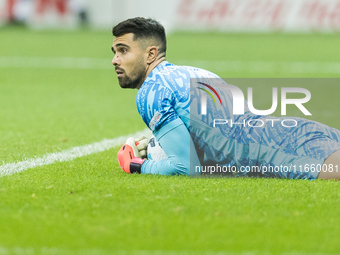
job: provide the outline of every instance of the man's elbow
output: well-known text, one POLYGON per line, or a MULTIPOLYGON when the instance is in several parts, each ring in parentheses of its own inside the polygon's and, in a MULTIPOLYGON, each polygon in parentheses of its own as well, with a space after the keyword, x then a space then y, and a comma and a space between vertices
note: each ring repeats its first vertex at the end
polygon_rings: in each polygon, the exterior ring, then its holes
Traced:
POLYGON ((190 175, 190 164, 184 164, 180 162, 173 162, 174 172, 173 170, 172 175, 190 175))

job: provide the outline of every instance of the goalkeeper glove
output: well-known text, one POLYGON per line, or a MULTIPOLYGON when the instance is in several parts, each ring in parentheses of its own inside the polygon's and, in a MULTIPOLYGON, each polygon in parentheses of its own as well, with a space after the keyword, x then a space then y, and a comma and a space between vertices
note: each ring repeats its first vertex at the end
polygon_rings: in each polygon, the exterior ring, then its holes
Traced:
POLYGON ((148 158, 147 157, 147 148, 149 141, 149 139, 148 138, 144 136, 140 136, 138 140, 135 140, 135 143, 136 145, 141 158, 144 159, 148 158))
POLYGON ((141 157, 141 155, 138 149, 134 138, 130 137, 131 138, 128 138, 126 142, 121 148, 117 154, 117 156, 120 166, 125 172, 130 173, 141 173, 141 167, 144 161, 141 157))

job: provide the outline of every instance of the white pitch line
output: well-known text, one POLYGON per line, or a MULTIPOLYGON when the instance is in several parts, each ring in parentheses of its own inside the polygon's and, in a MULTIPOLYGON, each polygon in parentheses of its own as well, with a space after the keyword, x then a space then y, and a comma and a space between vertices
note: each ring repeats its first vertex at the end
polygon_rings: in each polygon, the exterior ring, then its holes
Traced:
POLYGON ((302 73, 315 74, 340 74, 340 62, 312 62, 294 61, 290 62, 286 61, 223 61, 189 60, 187 61, 181 60, 176 62, 176 64, 185 65, 190 65, 195 66, 209 70, 212 70, 224 72, 236 72, 259 73, 287 73, 298 74, 302 73))
MULTIPOLYGON (((288 73, 297 74, 301 73, 318 74, 340 74, 340 62, 328 62, 306 61, 249 61, 207 60, 176 60, 174 64, 195 66, 209 70, 228 72, 266 73, 288 73)), ((60 69, 83 69, 106 70, 113 69, 110 58, 85 58, 63 57, 40 57, 0 56, 0 68, 37 68, 60 69)))
POLYGON ((87 145, 74 147, 60 152, 50 153, 46 154, 41 157, 33 158, 22 161, 15 163, 8 163, 0 166, 0 177, 17 173, 24 171, 28 169, 33 168, 40 166, 47 165, 57 162, 63 162, 72 160, 76 158, 86 156, 95 153, 101 152, 124 144, 129 137, 138 137, 142 135, 150 136, 150 129, 146 129, 126 136, 122 136, 112 139, 105 139, 99 142, 92 143, 87 145))
POLYGON ((0 57, 0 67, 7 68, 42 68, 53 69, 57 68, 62 69, 113 69, 110 58, 84 58, 62 57, 0 57))

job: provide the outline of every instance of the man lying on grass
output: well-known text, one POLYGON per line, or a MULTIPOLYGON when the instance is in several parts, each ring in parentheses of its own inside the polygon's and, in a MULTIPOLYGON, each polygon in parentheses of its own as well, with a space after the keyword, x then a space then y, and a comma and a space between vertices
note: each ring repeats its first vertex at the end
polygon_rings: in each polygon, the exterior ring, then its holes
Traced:
MULTIPOLYGON (((255 115, 246 108, 244 114, 233 115, 233 98, 230 90, 217 90, 208 83, 213 80, 224 81, 213 73, 197 68, 186 66, 177 66, 166 61, 166 39, 164 27, 154 19, 135 18, 124 21, 115 26, 112 31, 114 38, 112 48, 114 55, 112 63, 115 67, 120 86, 124 88, 139 89, 136 99, 138 111, 145 123, 149 127, 167 155, 165 159, 158 161, 141 159, 139 151, 144 151, 148 140, 142 140, 139 145, 132 137, 122 147, 117 155, 120 166, 126 173, 160 174, 165 175, 197 175, 202 173, 195 170, 199 166, 213 165, 232 170, 229 174, 233 176, 261 176, 282 178, 321 179, 340 179, 338 168, 340 164, 340 131, 317 122, 299 118, 289 119, 299 124, 282 126, 280 121, 272 121, 270 125, 265 125, 261 128, 249 126, 245 127, 238 125, 231 126, 227 125, 217 128, 211 117, 219 119, 231 118, 236 123, 242 123, 250 119, 262 120, 264 116, 255 115), (209 116, 202 114, 193 113, 192 109, 200 108, 200 97, 209 92, 208 88, 215 93, 223 106, 222 110, 215 105, 210 97, 206 100, 209 107, 209 116), (191 78, 196 78, 202 86, 195 94, 190 93, 191 78), (249 172, 249 166, 258 166, 259 173, 249 172)), ((267 122, 270 116, 265 116, 267 122)))

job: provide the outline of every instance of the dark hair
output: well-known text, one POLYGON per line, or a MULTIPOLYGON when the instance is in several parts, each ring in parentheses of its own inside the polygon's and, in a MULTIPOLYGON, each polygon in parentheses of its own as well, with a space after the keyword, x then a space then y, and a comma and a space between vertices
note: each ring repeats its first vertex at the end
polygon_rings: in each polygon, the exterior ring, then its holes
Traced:
POLYGON ((160 43, 159 53, 166 53, 166 36, 164 27, 160 23, 153 19, 148 19, 139 17, 128 19, 116 25, 112 30, 112 34, 116 37, 118 37, 128 33, 134 33, 134 40, 138 40, 139 38, 146 39, 154 39, 160 43))

